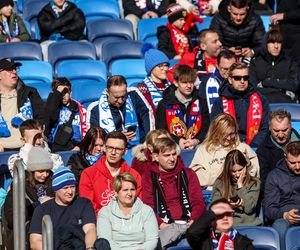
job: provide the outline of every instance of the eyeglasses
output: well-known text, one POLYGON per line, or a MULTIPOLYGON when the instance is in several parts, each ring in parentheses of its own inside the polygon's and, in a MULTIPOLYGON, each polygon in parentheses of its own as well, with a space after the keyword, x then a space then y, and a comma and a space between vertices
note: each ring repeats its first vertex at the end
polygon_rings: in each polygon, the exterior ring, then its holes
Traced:
POLYGON ((241 76, 235 75, 237 76, 232 76, 230 77, 236 81, 241 81, 243 78, 243 81, 248 81, 249 77, 248 75, 241 76))
POLYGON ((120 154, 124 152, 125 148, 115 147, 107 145, 105 145, 106 150, 109 152, 113 152, 115 150, 116 153, 119 154, 120 154))
POLYGON ((169 68, 169 64, 165 63, 157 65, 160 69, 165 68, 169 68))

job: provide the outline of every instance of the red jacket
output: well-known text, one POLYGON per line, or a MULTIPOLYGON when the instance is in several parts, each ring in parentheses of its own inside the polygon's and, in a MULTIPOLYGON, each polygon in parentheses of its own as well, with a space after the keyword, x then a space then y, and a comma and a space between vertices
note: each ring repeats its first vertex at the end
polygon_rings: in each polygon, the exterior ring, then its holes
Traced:
MULTIPOLYGON (((115 192, 112 187, 112 183, 114 178, 105 164, 106 156, 104 154, 92 167, 87 168, 83 171, 80 178, 79 189, 79 193, 80 197, 84 197, 89 199, 92 203, 96 214, 97 215, 99 211, 102 207, 107 205, 114 196, 115 192)), ((141 190, 141 177, 138 172, 133 169, 129 167, 125 160, 122 159, 120 173, 128 172, 134 176, 137 181, 138 185, 137 194, 140 198, 141 190)))
MULTIPOLYGON (((151 171, 159 174, 162 180, 166 199, 167 206, 173 220, 180 220, 182 216, 182 210, 180 200, 180 194, 177 189, 177 183, 174 177, 177 173, 183 169, 185 171, 188 181, 188 193, 192 210, 191 213, 191 220, 196 220, 204 213, 205 209, 205 203, 203 198, 200 184, 195 172, 191 169, 185 167, 182 159, 178 158, 176 166, 174 170, 170 172, 164 172, 160 171, 156 162, 152 162, 152 163, 143 174, 142 179, 142 199, 144 203, 152 207, 155 213, 157 214, 154 198, 153 189, 151 178, 151 171)), ((159 226, 163 222, 161 218, 156 214, 159 226)))

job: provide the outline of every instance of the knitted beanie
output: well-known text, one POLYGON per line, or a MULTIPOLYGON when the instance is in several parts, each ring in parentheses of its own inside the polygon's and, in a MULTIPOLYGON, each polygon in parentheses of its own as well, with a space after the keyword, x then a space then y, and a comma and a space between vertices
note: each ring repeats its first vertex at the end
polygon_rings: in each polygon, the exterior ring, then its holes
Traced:
POLYGON ((185 18, 187 13, 187 11, 178 4, 173 4, 175 5, 171 5, 167 10, 168 21, 171 23, 172 23, 181 18, 185 18))
POLYGON ((13 7, 14 5, 14 4, 13 0, 0 0, 0 9, 4 7, 9 5, 13 7))
POLYGON ((66 186, 71 185, 75 185, 76 183, 75 175, 73 173, 69 168, 65 167, 61 167, 57 169, 56 169, 52 177, 52 187, 54 191, 56 191, 66 186))
POLYGON ((27 171, 34 172, 32 171, 51 170, 53 167, 53 162, 51 158, 51 154, 45 149, 41 147, 32 147, 32 148, 28 153, 26 165, 27 167, 27 171))
POLYGON ((169 61, 168 57, 161 51, 156 49, 150 49, 146 51, 144 55, 145 61, 145 67, 147 75, 150 75, 153 68, 160 64, 165 63, 170 64, 169 61))

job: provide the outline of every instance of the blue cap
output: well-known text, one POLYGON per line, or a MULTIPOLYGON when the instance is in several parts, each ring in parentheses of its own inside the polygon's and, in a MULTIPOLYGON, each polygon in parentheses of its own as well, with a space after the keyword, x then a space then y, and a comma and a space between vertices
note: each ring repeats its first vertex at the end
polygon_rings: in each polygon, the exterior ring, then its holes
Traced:
POLYGON ((75 175, 73 173, 69 168, 65 167, 61 167, 57 169, 56 169, 52 177, 52 187, 54 191, 56 191, 66 186, 71 185, 75 185, 76 183, 75 175))

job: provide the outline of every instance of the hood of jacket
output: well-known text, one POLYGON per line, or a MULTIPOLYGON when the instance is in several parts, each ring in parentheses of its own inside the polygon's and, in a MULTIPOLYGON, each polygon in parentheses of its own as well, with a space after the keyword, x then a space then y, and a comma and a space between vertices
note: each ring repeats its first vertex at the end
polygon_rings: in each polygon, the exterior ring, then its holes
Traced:
POLYGON ((126 220, 130 220, 133 217, 142 209, 143 203, 137 196, 133 204, 131 212, 129 215, 124 215, 124 214, 120 209, 118 203, 117 197, 114 197, 111 201, 108 206, 109 206, 111 211, 113 215, 120 219, 126 220))
POLYGON ((150 161, 152 160, 151 156, 151 152, 150 151, 147 147, 145 143, 137 145, 133 148, 132 149, 132 153, 133 157, 137 158, 140 161, 144 162, 149 160, 150 161))

